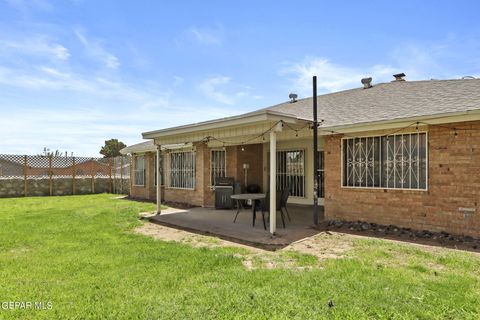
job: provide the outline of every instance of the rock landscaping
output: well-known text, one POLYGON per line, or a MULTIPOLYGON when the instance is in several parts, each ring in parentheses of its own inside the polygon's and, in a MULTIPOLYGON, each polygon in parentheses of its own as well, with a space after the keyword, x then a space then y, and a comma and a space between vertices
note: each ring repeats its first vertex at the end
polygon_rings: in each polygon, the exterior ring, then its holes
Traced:
POLYGON ((416 230, 409 228, 403 228, 393 225, 383 225, 361 221, 330 220, 326 222, 327 229, 338 230, 348 230, 356 233, 359 232, 368 232, 369 236, 373 234, 382 237, 390 237, 407 238, 413 240, 424 240, 436 242, 440 244, 448 244, 455 246, 467 247, 476 250, 480 250, 480 239, 469 236, 457 235, 451 234, 443 231, 441 232, 434 232, 426 230, 416 230))

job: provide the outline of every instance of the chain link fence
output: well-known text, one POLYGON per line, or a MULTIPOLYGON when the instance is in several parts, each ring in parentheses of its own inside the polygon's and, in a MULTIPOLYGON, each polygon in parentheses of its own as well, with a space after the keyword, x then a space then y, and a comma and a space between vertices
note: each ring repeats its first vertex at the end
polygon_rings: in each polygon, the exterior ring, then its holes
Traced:
POLYGON ((121 156, 110 158, 76 157, 56 156, 36 156, 22 155, 0 154, 0 197, 41 196, 68 195, 103 193, 128 194, 131 186, 130 178, 131 162, 131 156, 121 156))

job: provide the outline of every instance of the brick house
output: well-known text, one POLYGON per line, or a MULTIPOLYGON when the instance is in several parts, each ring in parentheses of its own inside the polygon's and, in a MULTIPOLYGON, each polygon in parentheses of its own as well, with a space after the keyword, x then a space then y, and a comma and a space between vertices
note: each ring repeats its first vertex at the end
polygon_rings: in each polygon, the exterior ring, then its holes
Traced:
MULTIPOLYGON (((363 80, 364 87, 318 96, 318 114, 322 122, 319 128, 319 146, 316 155, 320 161, 323 180, 318 195, 327 219, 360 220, 415 229, 424 229, 476 236, 480 234, 480 79, 409 81, 397 76, 395 81, 373 85, 363 80)), ((161 185, 159 196, 163 200, 188 203, 199 206, 213 206, 214 198, 212 183, 215 176, 232 176, 244 185, 254 183, 260 185, 263 191, 291 187, 290 203, 311 205, 314 197, 313 190, 312 97, 283 103, 242 115, 143 133, 143 137, 150 141, 124 148, 123 153, 133 154, 132 182, 131 197, 157 199, 156 158, 160 157, 159 165, 161 185), (277 179, 269 179, 271 172, 277 179)))

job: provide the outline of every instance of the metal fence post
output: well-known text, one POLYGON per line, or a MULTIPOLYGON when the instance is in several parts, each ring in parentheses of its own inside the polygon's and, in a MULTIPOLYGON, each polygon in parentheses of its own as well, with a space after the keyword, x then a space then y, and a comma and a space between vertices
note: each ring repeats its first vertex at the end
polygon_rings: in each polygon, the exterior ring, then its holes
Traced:
POLYGON ((113 158, 110 158, 109 161, 109 192, 112 193, 113 193, 113 189, 112 174, 112 166, 113 158))
POLYGON ((116 194, 117 187, 116 184, 116 171, 117 173, 116 166, 116 157, 113 157, 112 160, 112 170, 111 168, 113 183, 113 189, 112 187, 113 192, 111 193, 116 194))
POLYGON ((51 197, 53 194, 53 182, 52 178, 53 174, 52 167, 52 155, 49 155, 49 192, 51 197))
POLYGON ((76 191, 76 164, 75 157, 72 157, 72 171, 73 169, 72 176, 72 195, 75 195, 76 191))
POLYGON ((120 194, 123 194, 123 170, 124 158, 122 155, 120 159, 121 160, 120 167, 120 194))
POLYGON ((24 155, 24 196, 27 197, 28 195, 28 179, 27 174, 28 162, 27 155, 24 155))
POLYGON ((94 162, 94 158, 91 158, 91 186, 92 194, 96 193, 95 192, 95 188, 94 183, 95 175, 94 162))

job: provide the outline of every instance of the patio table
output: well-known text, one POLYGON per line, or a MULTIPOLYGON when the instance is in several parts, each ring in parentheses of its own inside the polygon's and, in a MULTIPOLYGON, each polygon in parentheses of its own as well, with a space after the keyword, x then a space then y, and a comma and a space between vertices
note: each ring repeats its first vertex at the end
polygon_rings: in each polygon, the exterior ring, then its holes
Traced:
MULTIPOLYGON (((237 211, 233 222, 235 223, 241 208, 242 208, 241 201, 250 200, 252 200, 252 220, 253 218, 252 226, 255 226, 256 214, 256 202, 262 199, 265 199, 266 195, 265 194, 257 193, 247 193, 245 194, 236 194, 231 196, 231 198, 237 201, 237 211)), ((265 231, 266 229, 266 225, 265 218, 263 212, 262 213, 262 218, 265 231)))

